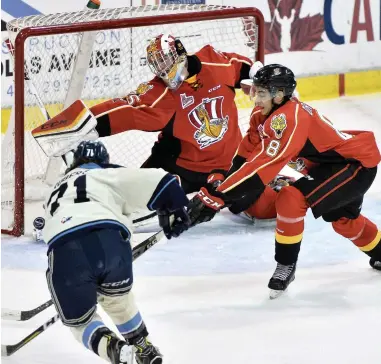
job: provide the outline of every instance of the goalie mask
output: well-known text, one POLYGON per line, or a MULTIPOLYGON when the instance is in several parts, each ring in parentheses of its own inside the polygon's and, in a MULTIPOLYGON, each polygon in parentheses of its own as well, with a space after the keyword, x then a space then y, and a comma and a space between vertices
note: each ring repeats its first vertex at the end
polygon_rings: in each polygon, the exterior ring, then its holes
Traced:
POLYGON ((188 76, 187 63, 187 54, 185 49, 180 40, 168 34, 162 34, 151 40, 151 41, 147 48, 147 60, 150 68, 153 73, 164 81, 163 82, 171 89, 175 90, 179 88, 184 80, 188 76))

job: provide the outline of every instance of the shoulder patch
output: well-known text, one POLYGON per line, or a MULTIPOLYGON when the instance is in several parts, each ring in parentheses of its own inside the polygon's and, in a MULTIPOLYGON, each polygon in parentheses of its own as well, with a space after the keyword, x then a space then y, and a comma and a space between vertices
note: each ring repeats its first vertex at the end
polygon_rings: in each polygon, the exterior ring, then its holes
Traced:
POLYGON ((299 103, 301 104, 303 109, 307 111, 312 117, 313 114, 313 108, 307 104, 306 104, 302 102, 299 103))
POLYGON ((145 82, 139 85, 136 90, 136 94, 139 96, 146 94, 147 92, 153 88, 153 85, 145 82))
POLYGON ((282 136, 284 131, 287 127, 286 117, 284 113, 273 116, 270 123, 270 128, 274 131, 276 139, 281 139, 282 136))
POLYGON ((140 96, 144 95, 145 94, 154 87, 153 85, 146 82, 140 84, 139 85, 136 90, 129 93, 125 98, 125 99, 128 103, 131 106, 138 106, 141 102, 140 96))

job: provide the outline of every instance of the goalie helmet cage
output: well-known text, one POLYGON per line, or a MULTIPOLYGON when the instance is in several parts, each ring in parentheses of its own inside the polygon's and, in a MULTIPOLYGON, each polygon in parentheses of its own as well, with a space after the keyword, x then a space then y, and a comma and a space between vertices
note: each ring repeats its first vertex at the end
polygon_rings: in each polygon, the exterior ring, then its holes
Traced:
MULTIPOLYGON (((2 174, 7 180, 2 177, 2 220, 4 207, 12 216, 5 229, 2 222, 2 233, 18 236, 24 234, 25 201, 34 198, 25 196, 25 188, 42 181, 48 160, 31 136, 30 130, 46 121, 46 115, 34 96, 35 90, 52 117, 62 110, 67 91, 70 87, 70 73, 78 53, 81 34, 94 33, 100 39, 95 41, 89 64, 85 73, 86 80, 80 97, 90 106, 106 99, 121 97, 136 89, 139 84, 152 78, 145 57, 145 49, 150 39, 159 34, 170 33, 181 39, 189 54, 201 49, 203 45, 210 44, 220 51, 240 53, 254 60, 264 61, 264 18, 259 10, 252 7, 240 8, 210 5, 169 5, 147 6, 96 10, 33 16, 13 20, 8 23, 8 30, 15 49, 14 68, 15 87, 14 102, 14 126, 11 119, 7 130, 9 145, 3 143, 7 161, 2 164, 2 174), (119 75, 104 73, 118 67, 119 75), (95 88, 95 82, 102 82, 102 87, 95 88), (4 201, 4 189, 7 185, 6 201, 4 201), (118 41, 116 47, 112 41, 118 41)), ((147 158, 157 134, 130 131, 104 139, 110 152, 112 162, 138 166, 147 158)), ((41 194, 41 187, 32 188, 37 195, 41 194)), ((244 124, 248 125, 250 115, 246 113, 244 124)), ((138 87, 139 92, 144 93, 146 89, 138 87)), ((241 129, 246 130, 244 126, 240 120, 241 129)), ((35 199, 41 201, 41 196, 35 199)))

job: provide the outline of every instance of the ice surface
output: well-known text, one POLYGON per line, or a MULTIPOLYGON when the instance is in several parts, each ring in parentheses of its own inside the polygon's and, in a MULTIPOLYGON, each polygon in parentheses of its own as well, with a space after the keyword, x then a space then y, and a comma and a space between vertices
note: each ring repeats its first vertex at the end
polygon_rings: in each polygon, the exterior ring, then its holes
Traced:
MULTIPOLYGON (((381 274, 368 266, 368 258, 348 241, 335 234, 329 224, 308 214, 296 278, 285 295, 274 301, 268 299, 267 284, 275 266, 273 258, 273 226, 252 226, 224 211, 210 223, 198 226, 178 239, 158 244, 135 262, 135 292, 138 302, 155 344, 159 346, 165 357, 165 363, 198 364, 260 363, 265 364, 338 364, 379 363, 381 356, 379 330, 381 326, 381 274)), ((17 309, 32 309, 50 298, 43 274, 47 264, 44 246, 25 238, 15 239, 2 237, 2 307, 17 309)), ((72 338, 70 331, 59 322, 11 357, 3 359, 6 364, 39 364, 43 363, 72 364, 103 363, 100 359, 84 349, 72 338)), ((381 148, 381 94, 363 97, 347 97, 329 101, 310 102, 317 107, 341 129, 362 129, 374 131, 381 148)), ((31 332, 55 313, 52 307, 26 323, 2 321, 1 344, 15 343, 31 332)), ((363 213, 381 227, 381 173, 364 200, 363 213)))

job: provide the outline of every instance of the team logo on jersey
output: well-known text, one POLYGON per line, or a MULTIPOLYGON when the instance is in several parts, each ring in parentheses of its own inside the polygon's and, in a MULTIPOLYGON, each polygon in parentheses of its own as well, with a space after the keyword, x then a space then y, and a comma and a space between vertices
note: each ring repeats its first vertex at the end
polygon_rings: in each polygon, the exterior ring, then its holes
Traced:
POLYGON ((141 83, 137 88, 135 92, 138 96, 141 96, 145 94, 154 87, 153 86, 153 85, 143 82, 145 83, 141 83))
POLYGON ((197 128, 197 130, 194 134, 194 136, 201 149, 205 148, 221 140, 228 129, 228 122, 229 118, 227 115, 223 117, 222 108, 224 97, 220 96, 221 97, 209 98, 203 99, 201 104, 197 105, 188 115, 189 119, 193 126, 197 128))
POLYGON ((192 96, 188 96, 184 93, 180 95, 182 107, 184 109, 193 104, 194 102, 194 97, 192 96))
POLYGON ((270 124, 270 128, 274 131, 276 139, 281 139, 283 133, 287 126, 286 118, 285 114, 281 113, 283 114, 276 115, 272 118, 270 124))

